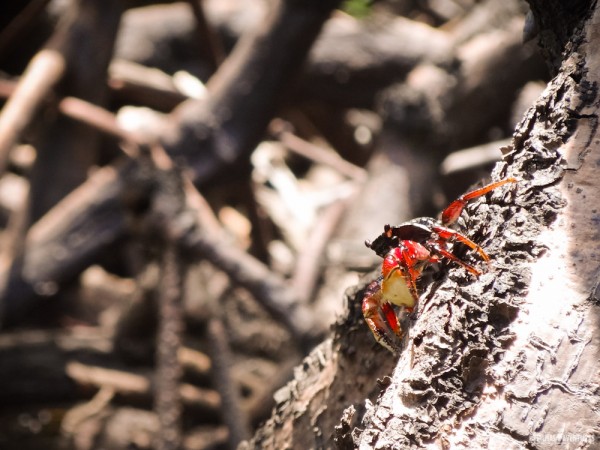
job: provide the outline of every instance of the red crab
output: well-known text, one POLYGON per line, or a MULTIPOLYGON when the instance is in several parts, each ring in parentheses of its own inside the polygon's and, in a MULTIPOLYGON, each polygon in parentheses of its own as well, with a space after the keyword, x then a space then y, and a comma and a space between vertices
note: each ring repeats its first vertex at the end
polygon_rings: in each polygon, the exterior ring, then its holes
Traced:
POLYGON ((482 248, 465 236, 448 227, 457 221, 468 201, 484 195, 493 190, 507 183, 517 181, 513 178, 508 178, 480 188, 466 194, 451 203, 442 213, 440 221, 429 217, 416 218, 397 226, 384 225, 384 232, 373 241, 366 241, 365 244, 383 258, 380 276, 367 287, 362 303, 362 310, 364 317, 376 340, 395 354, 399 349, 398 343, 403 333, 392 304, 404 308, 407 312, 411 312, 419 299, 419 293, 417 289, 417 281, 426 267, 445 258, 461 266, 476 277, 482 272, 466 263, 452 253, 453 243, 458 242, 477 252, 484 261, 488 262, 489 258, 482 248))

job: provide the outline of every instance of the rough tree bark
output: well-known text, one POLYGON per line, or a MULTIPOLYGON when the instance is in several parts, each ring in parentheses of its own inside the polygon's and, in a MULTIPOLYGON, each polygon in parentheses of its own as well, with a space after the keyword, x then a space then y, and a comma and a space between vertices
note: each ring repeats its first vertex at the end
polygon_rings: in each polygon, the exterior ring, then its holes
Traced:
POLYGON ((593 1, 579 1, 564 7, 560 2, 530 1, 543 53, 556 75, 516 128, 511 145, 493 173, 495 179, 514 175, 519 181, 514 187, 494 193, 468 206, 467 233, 487 250, 493 261, 488 271, 475 281, 458 268, 449 268, 442 279, 427 285, 406 338, 404 350, 396 362, 387 351, 376 347, 360 316, 361 288, 348 295, 348 315, 335 326, 335 335, 312 352, 296 371, 295 379, 277 394, 274 414, 243 448, 367 448, 388 449, 427 448, 508 448, 512 449, 597 448, 600 444, 598 409, 600 402, 600 335, 598 331, 600 308, 598 228, 600 181, 595 175, 600 157, 598 122, 600 67, 600 5, 593 1))

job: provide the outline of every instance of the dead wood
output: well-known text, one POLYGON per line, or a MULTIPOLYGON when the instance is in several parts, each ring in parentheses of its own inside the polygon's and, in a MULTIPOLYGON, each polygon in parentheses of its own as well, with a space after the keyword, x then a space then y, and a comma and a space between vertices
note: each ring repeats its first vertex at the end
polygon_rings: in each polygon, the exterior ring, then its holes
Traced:
MULTIPOLYGON (((6 387, 0 398, 4 406, 14 405, 24 402, 46 402, 85 399, 104 387, 111 388, 119 399, 138 405, 151 405, 153 394, 154 381, 149 370, 134 370, 125 367, 112 352, 113 346, 111 336, 105 331, 94 327, 77 331, 67 332, 32 331, 4 334, 0 340, 0 352, 3 362, 0 378, 6 387)), ((220 407, 220 398, 218 392, 181 382, 178 389, 184 406, 194 414, 215 415, 220 407)), ((198 373, 198 364, 206 365, 206 356, 186 347, 182 347, 177 355, 181 364, 188 373, 198 373)), ((204 376, 208 369, 203 367, 204 376)))
POLYGON ((202 59, 206 61, 211 65, 214 72, 217 68, 225 59, 225 50, 220 38, 207 20, 205 11, 207 3, 202 0, 188 0, 196 19, 196 25, 199 41, 202 45, 203 54, 206 55, 202 59))
MULTIPOLYGON (((273 416, 243 448, 279 448, 287 446, 330 448, 335 440, 339 448, 524 448, 557 449, 575 441, 578 448, 595 448, 600 437, 594 405, 598 403, 598 345, 597 252, 597 208, 599 186, 593 174, 598 153, 598 53, 596 32, 600 15, 597 3, 588 2, 588 15, 575 8, 562 23, 570 24, 569 35, 562 40, 569 43, 557 75, 519 123, 510 148, 493 172, 496 177, 516 176, 520 181, 507 193, 496 193, 468 208, 467 230, 492 256, 492 267, 475 281, 458 269, 450 268, 442 279, 429 285, 421 298, 417 314, 408 333, 405 349, 384 383, 375 404, 364 390, 360 402, 351 401, 347 394, 336 395, 340 378, 335 369, 351 356, 362 362, 344 372, 346 380, 351 373, 357 390, 367 383, 376 391, 376 375, 365 381, 359 367, 389 363, 392 354, 363 347, 370 336, 359 334, 352 325, 352 316, 359 324, 360 291, 351 295, 347 318, 339 323, 336 336, 312 353, 279 398, 273 416), (323 398, 328 407, 319 409, 323 398)), ((556 17, 539 21, 545 25, 557 23, 556 17)), ((553 15, 559 10, 550 8, 543 13, 553 15)), ((532 10, 541 14, 539 5, 532 10)))
POLYGON ((280 119, 275 119, 270 125, 269 129, 286 148, 312 161, 332 167, 338 172, 348 177, 362 182, 366 176, 365 170, 347 161, 332 149, 323 149, 295 135, 289 130, 290 126, 280 119))
MULTIPOLYGON (((438 190, 438 168, 449 151, 485 141, 481 133, 488 134, 491 124, 508 123, 511 109, 521 87, 527 80, 544 76, 543 63, 532 47, 522 46, 520 33, 524 20, 515 14, 518 8, 505 5, 510 12, 503 13, 508 19, 499 25, 492 14, 481 19, 481 11, 474 11, 467 16, 464 31, 459 26, 454 30, 457 45, 451 49, 457 66, 448 68, 419 59, 404 80, 380 92, 377 110, 384 120, 376 151, 369 164, 370 177, 347 214, 349 219, 339 234, 340 246, 346 249, 340 260, 370 261, 363 248, 357 248, 366 237, 378 235, 384 223, 397 224, 419 215, 431 215, 434 210, 431 200, 438 190), (473 32, 479 27, 480 34, 473 32)), ((450 192, 458 193, 469 186, 469 180, 461 179, 458 188, 454 186, 450 192)), ((501 153, 496 149, 497 160, 501 153)))
MULTIPOLYGON (((275 394, 276 403, 272 416, 257 432, 251 440, 241 445, 239 449, 258 448, 333 448, 333 431, 346 407, 355 404, 361 417, 365 407, 363 403, 365 399, 375 400, 381 388, 380 382, 386 384, 384 377, 392 370, 394 361, 389 356, 387 351, 375 344, 368 330, 364 325, 359 303, 353 298, 363 292, 354 290, 348 293, 348 315, 336 324, 334 337, 323 342, 311 353, 295 371, 294 380, 275 394)), ((356 423, 356 416, 352 423, 356 423)))
POLYGON ((218 236, 208 234, 198 228, 186 236, 183 245, 189 258, 204 258, 226 273, 232 282, 248 290, 275 319, 284 325, 290 331, 301 348, 307 349, 311 347, 322 332, 322 330, 314 328, 313 316, 307 306, 300 302, 297 295, 286 281, 250 255, 236 248, 223 245, 218 236))
POLYGON ((117 59, 112 62, 109 68, 109 78, 108 83, 115 97, 120 101, 126 104, 141 104, 159 111, 170 112, 179 104, 188 98, 176 89, 170 77, 154 68, 149 68, 130 61, 117 59))
MULTIPOLYGON (((184 70, 197 76, 206 81, 216 68, 213 60, 204 58, 207 53, 206 42, 200 40, 198 22, 193 13, 194 9, 187 0, 179 2, 152 4, 152 1, 127 10, 124 14, 115 50, 116 59, 132 62, 148 68, 156 68, 171 75, 180 70, 184 70)), ((250 32, 261 24, 256 23, 246 30, 250 32)), ((199 3, 207 3, 200 0, 193 0, 199 3)))
MULTIPOLYGON (((40 300, 39 295, 51 295, 57 291, 60 283, 70 280, 92 262, 100 249, 115 242, 126 230, 127 208, 119 194, 125 190, 124 181, 119 179, 115 168, 107 167, 100 170, 86 183, 86 187, 76 191, 62 203, 60 207, 40 221, 31 229, 25 243, 23 267, 21 271, 5 272, 10 274, 7 280, 3 302, 3 322, 5 326, 16 323, 28 314, 34 304, 40 300), (67 227, 67 234, 62 234, 61 223, 63 228, 67 227)), ((123 171, 130 175, 132 169, 126 166, 123 171)))
POLYGON ((229 346, 227 333, 222 321, 218 318, 214 318, 210 320, 207 328, 207 332, 211 348, 211 353, 213 364, 213 381, 220 395, 222 406, 222 413, 225 424, 229 432, 228 437, 230 447, 235 448, 242 441, 250 437, 249 425, 249 421, 241 405, 240 392, 239 386, 231 376, 231 369, 233 365, 231 350, 229 346))
MULTIPOLYGON (((216 73, 208 87, 209 101, 191 100, 183 103, 173 114, 174 120, 170 130, 163 139, 166 150, 175 159, 185 156, 190 167, 194 168, 196 181, 206 181, 248 154, 256 145, 273 114, 281 92, 300 65, 311 44, 335 3, 300 3, 284 0, 272 13, 271 18, 263 28, 245 39, 231 59, 216 73), (264 94, 252 96, 254 104, 248 101, 247 94, 251 92, 264 94), (286 67, 280 71, 270 70, 278 66, 286 67)), ((89 264, 98 251, 122 237, 126 229, 126 212, 133 202, 143 203, 143 199, 148 193, 148 179, 135 187, 125 181, 137 179, 135 162, 128 162, 119 170, 109 167, 104 168, 31 230, 25 250, 23 271, 15 270, 9 275, 5 292, 3 320, 6 325, 23 316, 38 299, 34 293, 54 293, 58 284, 69 280, 89 264), (95 237, 88 240, 81 233, 95 237), (82 239, 74 239, 78 234, 82 239)), ((274 309, 283 309, 273 300, 274 309)), ((264 289, 265 283, 258 283, 259 289, 264 289)), ((290 317, 288 313, 280 312, 281 316, 290 317)))
MULTIPOLYGON (((161 390, 156 386, 161 382, 147 374, 139 373, 85 364, 75 361, 69 361, 65 367, 65 373, 69 379, 77 384, 77 388, 85 394, 90 389, 94 392, 104 389, 109 389, 123 401, 127 401, 135 404, 150 405, 155 390, 161 390)), ((180 397, 181 404, 187 408, 195 414, 217 414, 221 405, 221 401, 218 393, 212 390, 200 388, 186 383, 180 383, 171 392, 180 397)), ((180 416, 175 418, 179 420, 180 416)))
POLYGON ((480 133, 487 132, 492 124, 507 123, 512 106, 519 90, 527 81, 545 77, 543 63, 532 46, 522 45, 520 32, 523 26, 523 19, 515 18, 500 29, 495 29, 477 36, 458 47, 456 53, 458 61, 456 71, 444 71, 432 65, 423 64, 415 68, 407 77, 406 82, 391 87, 383 93, 379 106, 381 113, 387 120, 387 128, 395 135, 411 141, 411 145, 429 152, 433 155, 467 147, 486 140, 480 133), (433 135, 425 130, 437 130, 433 135), (488 108, 491 103, 495 108, 488 108))
MULTIPOLYGON (((155 408, 160 426, 155 447, 160 450, 176 450, 181 447, 182 436, 181 427, 182 403, 178 388, 182 375, 182 367, 179 362, 178 353, 182 345, 184 327, 183 306, 183 291, 185 270, 185 264, 175 242, 170 242, 167 236, 162 253, 161 292, 158 311, 159 323, 157 333, 156 362, 155 408)), ((182 193, 170 195, 166 200, 183 206, 182 193), (177 202, 175 195, 179 197, 179 202, 177 202)))
MULTIPOLYGON (((113 243, 126 232, 130 216, 129 209, 149 201, 148 197, 154 190, 154 173, 146 167, 140 167, 132 160, 123 165, 119 172, 111 167, 102 168, 84 185, 71 194, 60 206, 31 228, 26 244, 26 255, 22 274, 13 274, 5 299, 5 323, 10 324, 28 311, 37 298, 34 294, 52 294, 58 289, 59 285, 71 279, 91 263, 100 250, 113 243)), ((227 273, 234 282, 247 289, 261 301, 271 313, 289 327, 307 346, 314 337, 309 314, 286 283, 263 264, 239 249, 222 245, 222 238, 213 232, 214 226, 210 220, 202 219, 201 229, 186 237, 187 241, 183 243, 189 256, 205 258, 227 273)), ((186 200, 196 207, 200 206, 196 196, 186 200)))
MULTIPOLYGON (((101 2, 73 2, 62 18, 65 23, 57 25, 57 30, 48 43, 48 48, 58 51, 66 61, 65 72, 55 92, 59 96, 71 95, 100 106, 106 105, 108 98, 108 90, 105 82, 107 69, 112 58, 115 39, 124 5, 120 1, 101 2)), ((32 169, 30 219, 32 224, 67 194, 84 181, 87 177, 89 168, 98 161, 101 136, 97 131, 79 123, 65 120, 62 116, 58 116, 54 125, 51 120, 40 128, 40 133, 33 137, 37 148, 37 157, 32 169), (38 182, 52 177, 57 181, 50 186, 38 182), (87 149, 82 152, 78 144, 83 141, 87 143, 87 149)))
POLYGON ((399 17, 384 23, 364 23, 345 17, 340 17, 329 22, 324 32, 324 38, 317 43, 312 51, 303 79, 302 90, 311 97, 341 106, 364 107, 372 106, 379 91, 383 88, 401 80, 418 64, 430 64, 442 67, 452 66, 454 56, 452 39, 448 34, 425 24, 399 17))
POLYGON ((0 135, 2 139, 0 143, 0 171, 5 171, 9 152, 20 137, 33 118, 39 107, 63 75, 65 62, 63 57, 54 50, 49 49, 39 53, 34 60, 32 60, 19 85, 19 89, 15 92, 3 110, 0 122, 0 135))
MULTIPOLYGON (((8 153, 47 98, 62 81, 65 91, 97 103, 103 103, 107 92, 106 88, 101 88, 112 53, 112 48, 122 8, 122 3, 74 2, 45 48, 30 65, 30 72, 22 77, 0 116, 0 139, 5 139, 0 144, 0 171, 5 169, 8 153), (94 39, 81 39, 82 29, 93 33, 94 39), (11 119, 13 115, 21 121, 17 126, 11 119), (88 55, 88 59, 78 58, 79 54, 88 55), (3 123, 7 128, 2 131, 3 123)), ((97 158, 98 131, 60 116, 55 123, 42 130, 32 173, 28 200, 18 214, 21 218, 12 222, 17 225, 9 230, 7 239, 13 241, 12 254, 5 253, 5 272, 13 275, 4 278, 0 289, 5 293, 24 294, 25 309, 27 309, 27 298, 32 298, 32 291, 22 283, 24 240, 28 227, 38 219, 68 193, 87 178, 87 171, 97 158), (87 142, 87 150, 82 152, 80 146, 81 141, 87 142), (57 181, 48 185, 49 178, 57 181)), ((12 312, 12 305, 2 308, 12 312)))
POLYGON ((173 114, 175 120, 163 136, 161 141, 167 152, 175 159, 186 158, 189 167, 194 170, 196 182, 203 183, 220 175, 233 164, 247 157, 262 136, 280 101, 281 92, 293 79, 320 30, 322 25, 339 1, 329 0, 325 2, 315 1, 308 2, 286 1, 278 2, 261 27, 253 33, 242 38, 231 55, 206 85, 210 95, 206 101, 187 101, 177 107, 173 114), (280 70, 271 70, 274 66, 280 70))
MULTIPOLYGON (((12 147, 21 137, 25 129, 34 119, 34 115, 53 93, 55 88, 66 77, 67 92, 97 102, 103 98, 102 79, 100 74, 104 74, 112 53, 112 48, 121 10, 121 4, 104 4, 104 8, 97 9, 96 2, 84 2, 80 4, 75 2, 64 17, 53 36, 44 48, 32 61, 0 117, 0 167, 4 172, 8 153, 12 147), (81 30, 87 28, 93 38, 88 41, 80 38, 81 30), (91 55, 85 62, 79 55, 91 55)), ((71 162, 77 161, 76 157, 70 156, 71 162)))

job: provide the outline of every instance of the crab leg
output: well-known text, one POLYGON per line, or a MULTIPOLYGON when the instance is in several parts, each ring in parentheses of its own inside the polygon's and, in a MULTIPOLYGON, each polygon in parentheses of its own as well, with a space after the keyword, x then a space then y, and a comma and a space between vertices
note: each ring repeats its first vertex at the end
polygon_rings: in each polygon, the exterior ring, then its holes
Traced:
POLYGON ((480 271, 470 265, 466 263, 456 256, 444 248, 438 243, 434 243, 432 246, 434 252, 438 253, 444 257, 458 264, 474 275, 477 276, 481 275, 480 271))
POLYGON ((437 233, 440 238, 446 241, 450 240, 454 240, 459 242, 478 252, 481 257, 484 261, 489 262, 490 258, 481 247, 468 238, 464 236, 456 231, 448 228, 442 227, 432 227, 432 230, 437 233))
POLYGON ((489 184, 473 191, 463 195, 451 203, 442 213, 442 223, 445 225, 451 225, 456 221, 462 212, 468 201, 484 195, 493 190, 509 182, 516 182, 516 179, 511 177, 494 183, 489 184))

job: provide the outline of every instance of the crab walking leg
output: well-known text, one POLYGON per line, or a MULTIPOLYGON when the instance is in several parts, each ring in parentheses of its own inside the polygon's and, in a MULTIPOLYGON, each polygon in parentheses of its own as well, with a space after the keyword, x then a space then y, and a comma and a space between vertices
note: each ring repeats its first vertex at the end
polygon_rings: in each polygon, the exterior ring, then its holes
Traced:
POLYGON ((362 312, 365 320, 377 342, 389 350, 393 353, 398 353, 398 346, 391 338, 388 332, 390 326, 396 335, 401 336, 402 332, 394 312, 389 304, 383 300, 378 279, 369 284, 362 302, 362 312), (384 312, 387 323, 381 313, 384 304, 384 312), (390 310, 393 315, 392 323, 390 323, 390 310))
POLYGON ((456 256, 444 248, 438 243, 433 243, 432 246, 434 252, 458 264, 471 273, 476 276, 481 275, 481 272, 477 269, 466 263, 456 256))
POLYGON ((511 177, 482 187, 466 194, 465 194, 454 201, 442 212, 442 223, 445 225, 451 225, 456 221, 462 212, 468 201, 484 195, 493 190, 505 184, 509 183, 516 182, 516 179, 511 177))
POLYGON ((478 245, 468 238, 454 230, 448 228, 442 227, 432 227, 433 231, 438 234, 439 237, 445 241, 449 241, 452 240, 457 241, 467 246, 473 250, 477 251, 483 260, 489 263, 490 259, 486 252, 478 245))

